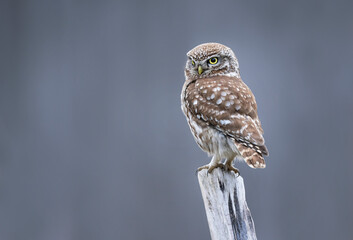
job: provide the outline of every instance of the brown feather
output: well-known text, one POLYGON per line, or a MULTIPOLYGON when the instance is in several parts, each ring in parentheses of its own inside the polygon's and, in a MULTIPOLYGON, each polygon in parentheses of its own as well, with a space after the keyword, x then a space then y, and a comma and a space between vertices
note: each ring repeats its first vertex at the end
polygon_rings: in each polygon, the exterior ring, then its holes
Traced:
POLYGON ((254 145, 264 155, 268 155, 263 136, 263 131, 257 113, 257 107, 255 98, 249 89, 241 79, 233 77, 218 76, 204 79, 198 79, 189 83, 186 89, 185 100, 187 109, 195 116, 223 133, 246 145, 254 145))

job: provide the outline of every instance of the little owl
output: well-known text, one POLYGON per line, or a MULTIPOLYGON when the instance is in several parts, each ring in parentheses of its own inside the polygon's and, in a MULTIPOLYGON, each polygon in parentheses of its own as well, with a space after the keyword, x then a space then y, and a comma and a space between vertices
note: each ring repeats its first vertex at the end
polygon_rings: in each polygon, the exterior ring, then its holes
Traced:
POLYGON ((265 162, 263 156, 267 156, 268 153, 263 136, 263 130, 257 112, 257 106, 254 95, 245 83, 240 79, 239 66, 236 56, 231 49, 221 44, 215 43, 206 43, 198 46, 186 53, 188 58, 185 69, 185 81, 181 95, 182 110, 186 117, 190 128, 195 140, 202 150, 208 153, 213 158, 209 164, 199 168, 198 170, 208 169, 209 174, 215 167, 223 167, 238 174, 238 170, 232 166, 233 160, 237 158, 243 159, 251 168, 265 168, 265 162), (225 164, 222 163, 222 159, 225 159, 225 164))

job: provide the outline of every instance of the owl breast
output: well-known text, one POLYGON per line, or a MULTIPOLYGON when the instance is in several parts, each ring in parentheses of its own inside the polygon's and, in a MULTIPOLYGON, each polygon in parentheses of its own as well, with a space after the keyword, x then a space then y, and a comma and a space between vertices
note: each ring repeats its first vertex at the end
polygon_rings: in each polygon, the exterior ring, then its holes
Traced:
POLYGON ((188 124, 196 142, 202 150, 211 155, 217 155, 222 158, 233 158, 240 153, 239 152, 236 147, 232 138, 223 134, 223 133, 201 120, 194 116, 188 109, 184 100, 183 93, 182 95, 182 109, 187 119, 188 124))

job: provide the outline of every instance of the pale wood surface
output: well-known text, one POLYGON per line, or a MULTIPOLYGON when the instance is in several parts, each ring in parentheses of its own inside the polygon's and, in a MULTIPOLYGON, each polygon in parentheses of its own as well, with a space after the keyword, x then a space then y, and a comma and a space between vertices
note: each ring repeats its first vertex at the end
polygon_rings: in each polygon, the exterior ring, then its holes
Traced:
POLYGON ((208 174, 206 169, 198 172, 198 178, 206 211, 211 237, 212 240, 256 240, 255 226, 249 209, 247 205, 245 194, 244 182, 242 176, 237 176, 234 172, 230 172, 220 168, 215 168, 212 173, 208 174))

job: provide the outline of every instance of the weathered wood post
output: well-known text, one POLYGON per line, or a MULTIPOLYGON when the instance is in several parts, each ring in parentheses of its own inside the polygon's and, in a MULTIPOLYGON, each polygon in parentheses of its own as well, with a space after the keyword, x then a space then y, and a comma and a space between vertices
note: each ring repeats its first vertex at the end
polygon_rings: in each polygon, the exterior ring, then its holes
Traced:
POLYGON ((206 211, 208 223, 212 240, 256 240, 255 226, 249 209, 247 205, 245 194, 244 182, 242 177, 237 175, 233 172, 227 171, 221 168, 215 168, 212 173, 208 174, 206 169, 198 172, 198 178, 206 211))

